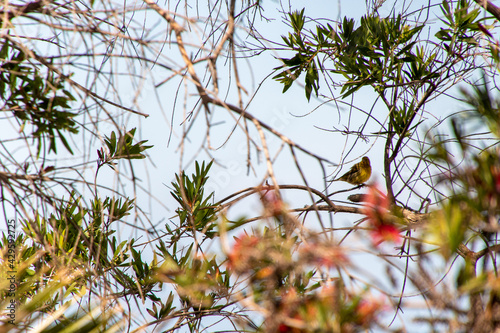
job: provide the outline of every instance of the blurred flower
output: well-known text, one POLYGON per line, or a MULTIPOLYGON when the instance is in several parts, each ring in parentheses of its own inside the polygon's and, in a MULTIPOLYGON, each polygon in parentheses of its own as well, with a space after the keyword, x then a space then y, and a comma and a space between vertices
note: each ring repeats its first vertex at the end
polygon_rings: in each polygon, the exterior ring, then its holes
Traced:
POLYGON ((255 277, 258 279, 263 279, 267 278, 271 276, 275 273, 275 268, 271 266, 266 266, 256 272, 255 277))
POLYGON ((340 285, 325 286, 313 293, 302 294, 291 288, 281 295, 276 308, 266 320, 266 327, 268 332, 288 333, 311 332, 340 332, 349 333, 360 332, 360 327, 367 328, 373 327, 378 317, 385 309, 385 302, 371 296, 365 292, 357 293, 349 293, 340 285))
POLYGON ((365 298, 360 300, 357 306, 356 310, 357 320, 357 324, 366 327, 370 327, 373 323, 376 318, 384 309, 384 303, 382 300, 371 298, 365 298))
POLYGON ((262 190, 261 195, 261 199, 265 209, 269 216, 279 216, 286 213, 286 206, 280 197, 275 192, 274 188, 266 187, 269 189, 262 190))
POLYGON ((277 313, 273 313, 272 316, 279 321, 277 331, 280 333, 284 333, 301 332, 301 330, 296 327, 293 327, 284 322, 280 322, 282 318, 278 318, 277 314, 281 317, 292 319, 297 323, 302 323, 299 313, 298 315, 298 309, 304 299, 304 296, 298 294, 295 288, 288 288, 282 292, 278 307, 276 309, 277 313))
POLYGON ((395 218, 390 209, 391 204, 387 196, 378 189, 376 184, 374 184, 369 186, 369 190, 364 199, 366 203, 363 208, 363 212, 367 217, 369 223, 373 229, 370 232, 374 245, 378 245, 384 241, 399 242, 401 238, 399 230, 394 222, 395 218))
POLYGON ((251 281, 258 284, 264 280, 271 285, 278 285, 282 283, 281 279, 297 266, 292 257, 292 248, 296 241, 292 239, 287 239, 268 230, 264 235, 257 234, 253 235, 245 234, 239 237, 234 237, 236 241, 232 249, 228 254, 228 268, 239 274, 246 274, 251 276, 251 281))
POLYGON ((247 270, 250 259, 254 256, 254 253, 258 244, 259 244, 260 238, 254 235, 245 234, 239 237, 234 237, 236 241, 231 251, 228 255, 229 263, 229 267, 235 271, 241 273, 247 270))
POLYGON ((388 241, 396 243, 398 243, 401 241, 401 237, 399 231, 399 229, 393 225, 382 224, 375 226, 375 228, 371 233, 373 244, 378 245, 383 242, 388 241))
POLYGON ((349 261, 342 248, 334 244, 323 242, 321 243, 308 243, 300 247, 299 252, 300 257, 305 263, 310 264, 317 266, 321 266, 329 268, 334 268, 346 265, 349 261))

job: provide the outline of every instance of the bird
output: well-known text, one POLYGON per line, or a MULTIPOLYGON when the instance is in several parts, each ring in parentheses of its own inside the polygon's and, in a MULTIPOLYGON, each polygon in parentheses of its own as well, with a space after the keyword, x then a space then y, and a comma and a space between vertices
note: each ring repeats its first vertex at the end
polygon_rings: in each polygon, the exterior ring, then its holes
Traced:
POLYGON ((360 185, 368 181, 371 175, 371 171, 370 159, 365 156, 360 162, 352 166, 350 170, 340 177, 331 181, 344 181, 350 184, 355 185, 360 185))

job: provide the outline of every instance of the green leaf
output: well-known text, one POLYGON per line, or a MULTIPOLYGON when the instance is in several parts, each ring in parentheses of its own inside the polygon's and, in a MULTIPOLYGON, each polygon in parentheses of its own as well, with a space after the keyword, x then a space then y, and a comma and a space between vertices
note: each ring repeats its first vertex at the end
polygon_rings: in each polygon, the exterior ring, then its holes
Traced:
POLYGON ((300 33, 303 28, 305 20, 304 14, 305 8, 304 8, 299 12, 300 11, 295 11, 293 12, 289 15, 291 24, 292 24, 292 27, 296 33, 300 33))

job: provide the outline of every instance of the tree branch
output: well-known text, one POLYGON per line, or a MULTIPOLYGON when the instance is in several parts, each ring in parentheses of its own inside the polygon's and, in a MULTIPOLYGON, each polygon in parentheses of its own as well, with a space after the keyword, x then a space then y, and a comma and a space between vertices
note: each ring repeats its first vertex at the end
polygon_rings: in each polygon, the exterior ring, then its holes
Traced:
POLYGON ((484 0, 473 0, 482 7, 486 9, 486 11, 493 15, 497 20, 500 20, 500 8, 495 5, 490 1, 484 0))
POLYGON ((43 8, 43 4, 50 4, 44 0, 39 1, 30 2, 25 5, 14 5, 12 4, 8 6, 4 7, 4 9, 0 11, 0 22, 3 22, 4 20, 5 15, 9 21, 13 18, 18 16, 22 16, 34 12, 46 12, 43 8))

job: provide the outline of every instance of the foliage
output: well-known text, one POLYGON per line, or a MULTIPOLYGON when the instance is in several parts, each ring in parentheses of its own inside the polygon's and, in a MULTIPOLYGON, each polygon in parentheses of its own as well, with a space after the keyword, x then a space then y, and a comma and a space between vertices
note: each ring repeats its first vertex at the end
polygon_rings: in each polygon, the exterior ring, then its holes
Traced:
POLYGON ((116 135, 114 131, 111 132, 111 136, 104 139, 104 140, 109 152, 105 152, 103 148, 97 150, 98 158, 98 169, 103 165, 114 166, 114 160, 123 159, 143 159, 147 157, 141 152, 152 147, 143 144, 149 140, 144 140, 134 144, 133 143, 136 128, 134 128, 122 135, 117 141, 116 135))
POLYGON ((0 73, 0 99, 3 103, 2 111, 11 111, 21 124, 20 129, 21 133, 26 125, 34 127, 34 131, 30 134, 37 143, 37 156, 41 156, 42 144, 48 143, 48 152, 57 153, 56 142, 57 136, 68 151, 74 154, 63 132, 74 134, 78 133, 78 127, 74 119, 77 114, 71 111, 70 102, 75 100, 71 93, 64 88, 64 79, 49 70, 45 77, 35 64, 31 62, 30 55, 12 44, 9 38, 5 37, 0 50, 0 61, 2 65, 0 73))
MULTIPOLYGON (((176 211, 179 217, 180 226, 185 226, 187 230, 195 230, 202 233, 207 237, 211 239, 217 234, 214 231, 216 224, 212 223, 217 219, 216 214, 216 206, 209 202, 213 197, 214 193, 210 193, 208 196, 204 197, 204 186, 208 179, 207 175, 213 162, 211 162, 205 166, 204 161, 201 166, 196 161, 196 173, 192 175, 191 179, 183 173, 180 175, 175 175, 176 182, 171 183, 174 189, 171 194, 179 204, 180 208, 176 211)), ((170 226, 166 225, 167 231, 170 226)))
MULTIPOLYGON (((491 2, 484 8, 466 0, 432 2, 425 7, 397 2, 373 1, 359 18, 321 19, 307 16, 311 10, 292 7, 281 14, 290 31, 278 42, 267 40, 261 27, 267 22, 263 9, 270 4, 254 1, 209 3, 207 9, 185 2, 184 11, 147 0, 139 6, 118 7, 109 1, 4 3, 1 10, 0 91, 5 121, 13 128, 0 138, 0 193, 6 222, 19 221, 21 229, 10 226, 0 239, 0 307, 14 317, 4 316, 0 332, 32 331, 45 332, 187 331, 310 332, 412 331, 413 323, 426 323, 431 330, 494 332, 500 328, 500 304, 497 260, 500 211, 500 100, 495 82, 499 65, 495 23, 488 15, 500 16, 491 2), (273 110, 258 110, 259 87, 252 91, 246 86, 249 75, 240 69, 241 57, 251 62, 272 51, 274 55, 272 82, 282 85, 285 99, 302 87, 314 113, 334 105, 343 130, 330 123, 330 113, 322 116, 320 126, 331 137, 333 162, 315 151, 324 141, 309 149, 294 141, 291 121, 282 126, 262 120, 273 110), (165 133, 148 132, 142 108, 151 108, 152 96, 158 97, 158 108, 151 111, 154 119, 171 106, 165 133), (328 182, 372 159, 370 170, 362 182, 328 182), (173 144, 180 162, 167 194, 157 195, 150 184, 162 184, 171 173, 173 144), (222 158, 224 149, 251 173, 256 177, 244 177, 222 158), (150 142, 157 134, 170 143, 159 158, 150 142), (161 160, 160 177, 149 168, 161 160), (228 143, 242 139, 235 152, 228 143), (56 149, 59 141, 70 155, 56 149), (330 175, 325 171, 334 164, 336 170, 330 175), (247 149, 240 162, 240 147, 247 149), (254 185, 243 187, 249 178, 254 185)), ((314 135, 305 122, 300 124, 300 139, 314 135)))

